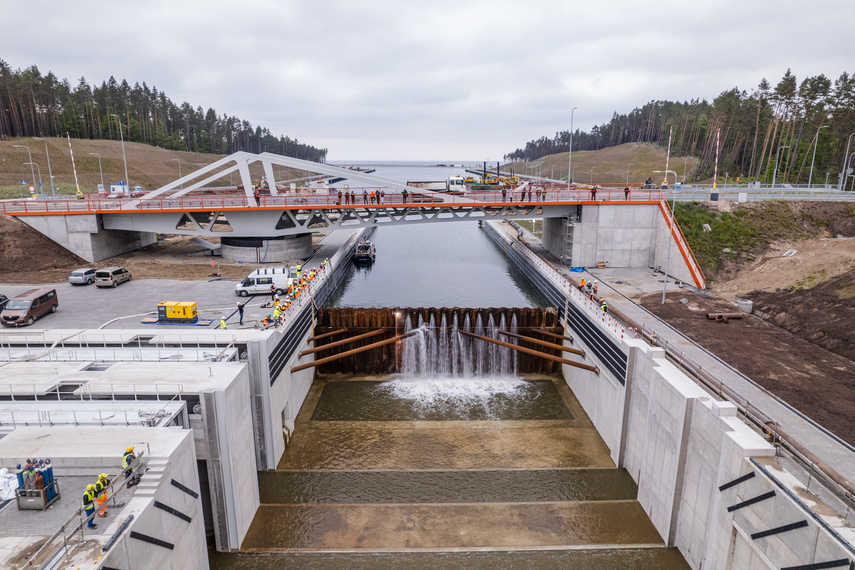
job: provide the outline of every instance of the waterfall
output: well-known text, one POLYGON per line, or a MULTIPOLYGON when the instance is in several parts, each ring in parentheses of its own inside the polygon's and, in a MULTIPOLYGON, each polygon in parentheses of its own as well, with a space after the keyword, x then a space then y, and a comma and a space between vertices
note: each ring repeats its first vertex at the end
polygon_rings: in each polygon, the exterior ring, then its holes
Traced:
MULTIPOLYGON (((459 378, 468 379, 514 375, 517 371, 517 360, 515 351, 498 345, 459 334, 460 329, 477 335, 500 340, 514 340, 503 337, 499 332, 507 330, 507 320, 505 315, 501 314, 498 325, 492 313, 487 314, 485 323, 481 313, 477 313, 473 329, 469 312, 465 313, 462 326, 456 311, 450 316, 444 312, 438 314, 434 313, 413 315, 407 314, 404 323, 404 333, 416 333, 403 341, 401 372, 404 378, 459 378)), ((516 332, 517 323, 515 314, 511 319, 511 332, 516 332)))

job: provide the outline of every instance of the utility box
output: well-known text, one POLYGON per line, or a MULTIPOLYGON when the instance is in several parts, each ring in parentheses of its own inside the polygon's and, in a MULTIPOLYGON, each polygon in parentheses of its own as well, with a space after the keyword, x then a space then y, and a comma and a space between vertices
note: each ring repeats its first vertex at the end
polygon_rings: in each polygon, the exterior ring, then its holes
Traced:
POLYGON ((191 323, 198 320, 197 307, 197 303, 193 302, 163 302, 158 305, 158 321, 162 322, 185 323, 191 323))

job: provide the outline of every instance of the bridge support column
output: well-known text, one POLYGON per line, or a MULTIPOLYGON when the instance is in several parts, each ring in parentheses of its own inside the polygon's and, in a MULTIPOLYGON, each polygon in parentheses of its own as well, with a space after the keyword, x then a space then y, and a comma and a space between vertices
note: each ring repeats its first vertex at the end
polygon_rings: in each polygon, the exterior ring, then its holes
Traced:
POLYGON ((309 232, 302 234, 267 238, 263 237, 255 238, 243 238, 221 237, 221 253, 223 258, 238 261, 254 263, 279 263, 293 260, 310 258, 312 254, 312 236, 309 232))
POLYGON ((157 241, 156 233, 150 232, 119 230, 105 230, 100 215, 94 214, 85 215, 21 216, 17 218, 71 252, 89 262, 96 262, 150 245, 157 241))

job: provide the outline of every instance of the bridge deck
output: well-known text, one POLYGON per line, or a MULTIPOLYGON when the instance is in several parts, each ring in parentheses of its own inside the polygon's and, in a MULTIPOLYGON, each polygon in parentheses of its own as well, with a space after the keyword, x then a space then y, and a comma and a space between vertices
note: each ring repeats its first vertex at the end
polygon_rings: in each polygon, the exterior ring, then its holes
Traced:
POLYGON ((643 204, 654 204, 662 201, 662 190, 632 190, 628 201, 623 189, 602 188, 594 195, 587 189, 547 188, 545 196, 536 192, 506 191, 466 193, 460 196, 427 192, 407 195, 396 193, 387 193, 381 204, 357 194, 353 203, 340 199, 337 194, 321 195, 296 195, 286 194, 261 196, 258 202, 241 194, 202 196, 184 196, 179 198, 123 199, 108 199, 93 197, 81 200, 20 200, 0 202, 0 212, 13 216, 25 216, 181 212, 204 211, 301 210, 350 209, 380 209, 396 207, 436 209, 441 207, 472 208, 501 205, 512 206, 537 204, 543 206, 593 204, 605 202, 643 204))

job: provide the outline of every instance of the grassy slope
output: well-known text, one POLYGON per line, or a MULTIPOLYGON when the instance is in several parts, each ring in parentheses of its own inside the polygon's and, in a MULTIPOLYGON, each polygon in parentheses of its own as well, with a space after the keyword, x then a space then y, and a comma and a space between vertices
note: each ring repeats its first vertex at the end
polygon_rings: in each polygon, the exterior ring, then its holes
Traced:
MULTIPOLYGON (((593 168, 593 184, 626 184, 627 170, 629 163, 633 163, 629 168, 629 183, 642 183, 649 177, 660 184, 665 176, 652 173, 656 170, 665 170, 666 151, 653 145, 634 143, 627 144, 594 151, 573 151, 573 168, 575 172, 575 182, 584 184, 591 183, 591 172, 593 168)), ((566 180, 568 165, 568 152, 548 156, 526 163, 512 163, 502 167, 503 171, 510 168, 521 174, 534 174, 539 167, 540 176, 551 177, 566 180)), ((685 158, 672 156, 669 165, 669 169, 677 172, 678 179, 682 181, 684 166, 686 162, 686 172, 689 179, 696 161, 694 157, 685 158)), ((673 184, 673 176, 669 181, 673 184)))
MULTIPOLYGON (((173 151, 138 143, 124 142, 130 183, 151 190, 179 178, 179 158, 181 173, 185 175, 217 160, 225 155, 219 155, 173 151)), ((95 192, 101 180, 98 157, 89 155, 90 152, 100 153, 105 185, 116 184, 125 177, 121 143, 117 141, 71 139, 79 185, 84 192, 95 192)), ((25 145, 29 147, 33 160, 39 167, 43 184, 50 192, 50 186, 44 142, 27 138, 13 140, 0 140, 0 198, 18 198, 21 192, 20 181, 26 179, 29 185, 32 181, 30 166, 22 164, 29 161, 27 150, 12 145, 25 145)), ((72 194, 75 190, 74 177, 67 138, 47 138, 51 168, 55 183, 63 194, 72 194)), ((263 173, 259 163, 250 169, 254 178, 260 178, 263 173)), ((281 168, 282 177, 286 177, 287 168, 281 168)), ((239 184, 239 177, 235 174, 233 178, 235 184, 239 184)), ((35 169, 36 182, 38 182, 38 169, 35 169)), ((225 184, 229 184, 229 177, 225 176, 225 184)))

